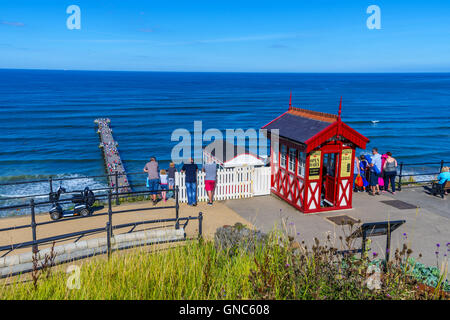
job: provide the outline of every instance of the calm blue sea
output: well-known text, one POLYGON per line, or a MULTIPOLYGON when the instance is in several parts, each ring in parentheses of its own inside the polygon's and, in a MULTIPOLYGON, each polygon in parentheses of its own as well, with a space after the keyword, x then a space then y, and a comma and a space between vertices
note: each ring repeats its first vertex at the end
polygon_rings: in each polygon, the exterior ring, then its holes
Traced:
MULTIPOLYGON (((48 175, 67 176, 103 175, 104 171, 98 136, 93 122, 96 117, 110 117, 121 156, 128 171, 141 171, 148 158, 153 154, 162 162, 169 160, 171 149, 177 143, 170 141, 172 131, 178 127, 193 131, 193 120, 203 120, 203 129, 214 128, 222 130, 229 128, 259 128, 288 109, 289 94, 292 90, 294 106, 337 114, 340 96, 343 96, 343 121, 371 139, 368 149, 377 146, 381 152, 391 151, 400 162, 437 162, 450 156, 450 74, 292 74, 260 73, 187 73, 14 70, 0 70, 0 182, 40 178, 48 175)), ((33 193, 48 192, 47 186, 37 184, 32 186, 19 186, 11 188, 0 188, 0 197, 33 193)), ((71 189, 87 184, 99 186, 106 182, 101 180, 74 181, 71 189)))

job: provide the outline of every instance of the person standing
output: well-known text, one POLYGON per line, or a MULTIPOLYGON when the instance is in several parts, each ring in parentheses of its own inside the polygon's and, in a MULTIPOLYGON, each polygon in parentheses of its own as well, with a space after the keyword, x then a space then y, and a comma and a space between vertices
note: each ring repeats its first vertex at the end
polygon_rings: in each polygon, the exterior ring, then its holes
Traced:
POLYGON ((158 162, 157 162, 155 157, 151 157, 150 162, 148 162, 145 166, 143 170, 144 172, 148 173, 148 186, 150 193, 152 197, 153 205, 157 205, 157 192, 159 188, 159 167, 158 162))
POLYGON ((368 170, 369 164, 365 156, 366 155, 361 155, 360 158, 360 174, 362 178, 363 182, 363 191, 366 191, 366 187, 368 186, 369 174, 368 170))
POLYGON ((177 171, 173 162, 171 162, 167 171, 168 173, 168 186, 169 190, 172 190, 169 195, 169 198, 173 196, 173 190, 175 186, 175 174, 177 171))
POLYGON ((197 204, 197 197, 196 193, 197 189, 197 177, 198 167, 194 162, 193 158, 190 158, 190 163, 184 164, 181 170, 181 172, 185 172, 186 191, 187 193, 188 201, 188 205, 196 206, 197 204))
POLYGON ((164 202, 168 201, 167 200, 166 195, 168 187, 168 175, 166 171, 167 170, 162 169, 160 172, 160 182, 162 193, 161 191, 161 196, 164 202))
POLYGON ((392 153, 390 152, 386 153, 387 157, 383 167, 384 177, 384 188, 383 192, 384 194, 387 190, 388 192, 389 183, 390 181, 392 192, 392 194, 395 194, 395 180, 397 172, 397 163, 396 159, 392 157, 392 153))
POLYGON ((370 166, 370 187, 371 191, 370 194, 373 195, 379 195, 380 191, 378 181, 379 176, 380 178, 381 168, 381 156, 378 152, 378 148, 373 148, 372 150, 372 154, 370 166))
POLYGON ((205 164, 202 169, 203 172, 205 172, 205 190, 207 191, 208 197, 209 200, 207 204, 209 205, 213 205, 213 199, 215 187, 217 172, 217 167, 216 163, 211 162, 206 164, 205 164))

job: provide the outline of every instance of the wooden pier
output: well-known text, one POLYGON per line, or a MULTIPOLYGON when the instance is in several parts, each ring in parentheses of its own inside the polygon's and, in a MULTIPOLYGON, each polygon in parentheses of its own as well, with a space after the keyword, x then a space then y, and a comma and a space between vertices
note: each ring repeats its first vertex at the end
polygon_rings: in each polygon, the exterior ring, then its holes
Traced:
POLYGON ((99 118, 94 121, 98 126, 98 132, 100 139, 100 143, 99 147, 103 149, 103 155, 105 163, 105 168, 109 175, 114 174, 108 177, 109 186, 114 188, 113 192, 132 192, 129 182, 124 166, 117 148, 118 144, 114 139, 112 134, 112 130, 110 127, 110 119, 106 118, 99 118), (117 175, 115 174, 117 171, 117 175))

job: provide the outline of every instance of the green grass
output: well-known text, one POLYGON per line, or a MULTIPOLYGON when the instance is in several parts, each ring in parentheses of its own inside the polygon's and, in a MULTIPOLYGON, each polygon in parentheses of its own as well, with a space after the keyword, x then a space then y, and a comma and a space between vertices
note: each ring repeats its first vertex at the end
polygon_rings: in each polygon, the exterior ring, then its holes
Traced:
POLYGON ((191 241, 182 245, 150 253, 138 248, 125 252, 114 252, 110 259, 98 257, 82 262, 79 289, 70 289, 66 286, 69 276, 61 268, 53 270, 49 274, 43 273, 35 285, 32 281, 25 282, 19 277, 8 284, 4 283, 0 285, 0 299, 428 299, 437 298, 436 294, 419 292, 415 281, 410 277, 402 261, 408 259, 410 251, 402 251, 397 254, 397 263, 393 262, 388 265, 388 272, 382 276, 382 287, 378 290, 371 290, 366 287, 367 269, 371 262, 368 258, 345 257, 335 254, 337 250, 326 244, 322 245, 318 241, 310 248, 303 244, 293 249, 291 239, 279 232, 274 231, 266 242, 258 247, 251 253, 241 249, 230 251, 217 249, 212 241, 191 241))

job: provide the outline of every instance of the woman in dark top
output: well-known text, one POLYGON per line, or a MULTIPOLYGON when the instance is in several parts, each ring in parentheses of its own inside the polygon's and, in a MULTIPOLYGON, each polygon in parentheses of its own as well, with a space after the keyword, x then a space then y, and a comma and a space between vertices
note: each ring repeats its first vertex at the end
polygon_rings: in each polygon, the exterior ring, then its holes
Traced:
POLYGON ((392 194, 395 194, 395 179, 397 172, 397 163, 396 159, 392 157, 392 153, 387 151, 386 155, 388 156, 385 162, 383 167, 384 177, 384 188, 383 193, 385 192, 384 190, 388 191, 389 183, 390 181, 392 190, 392 194))

